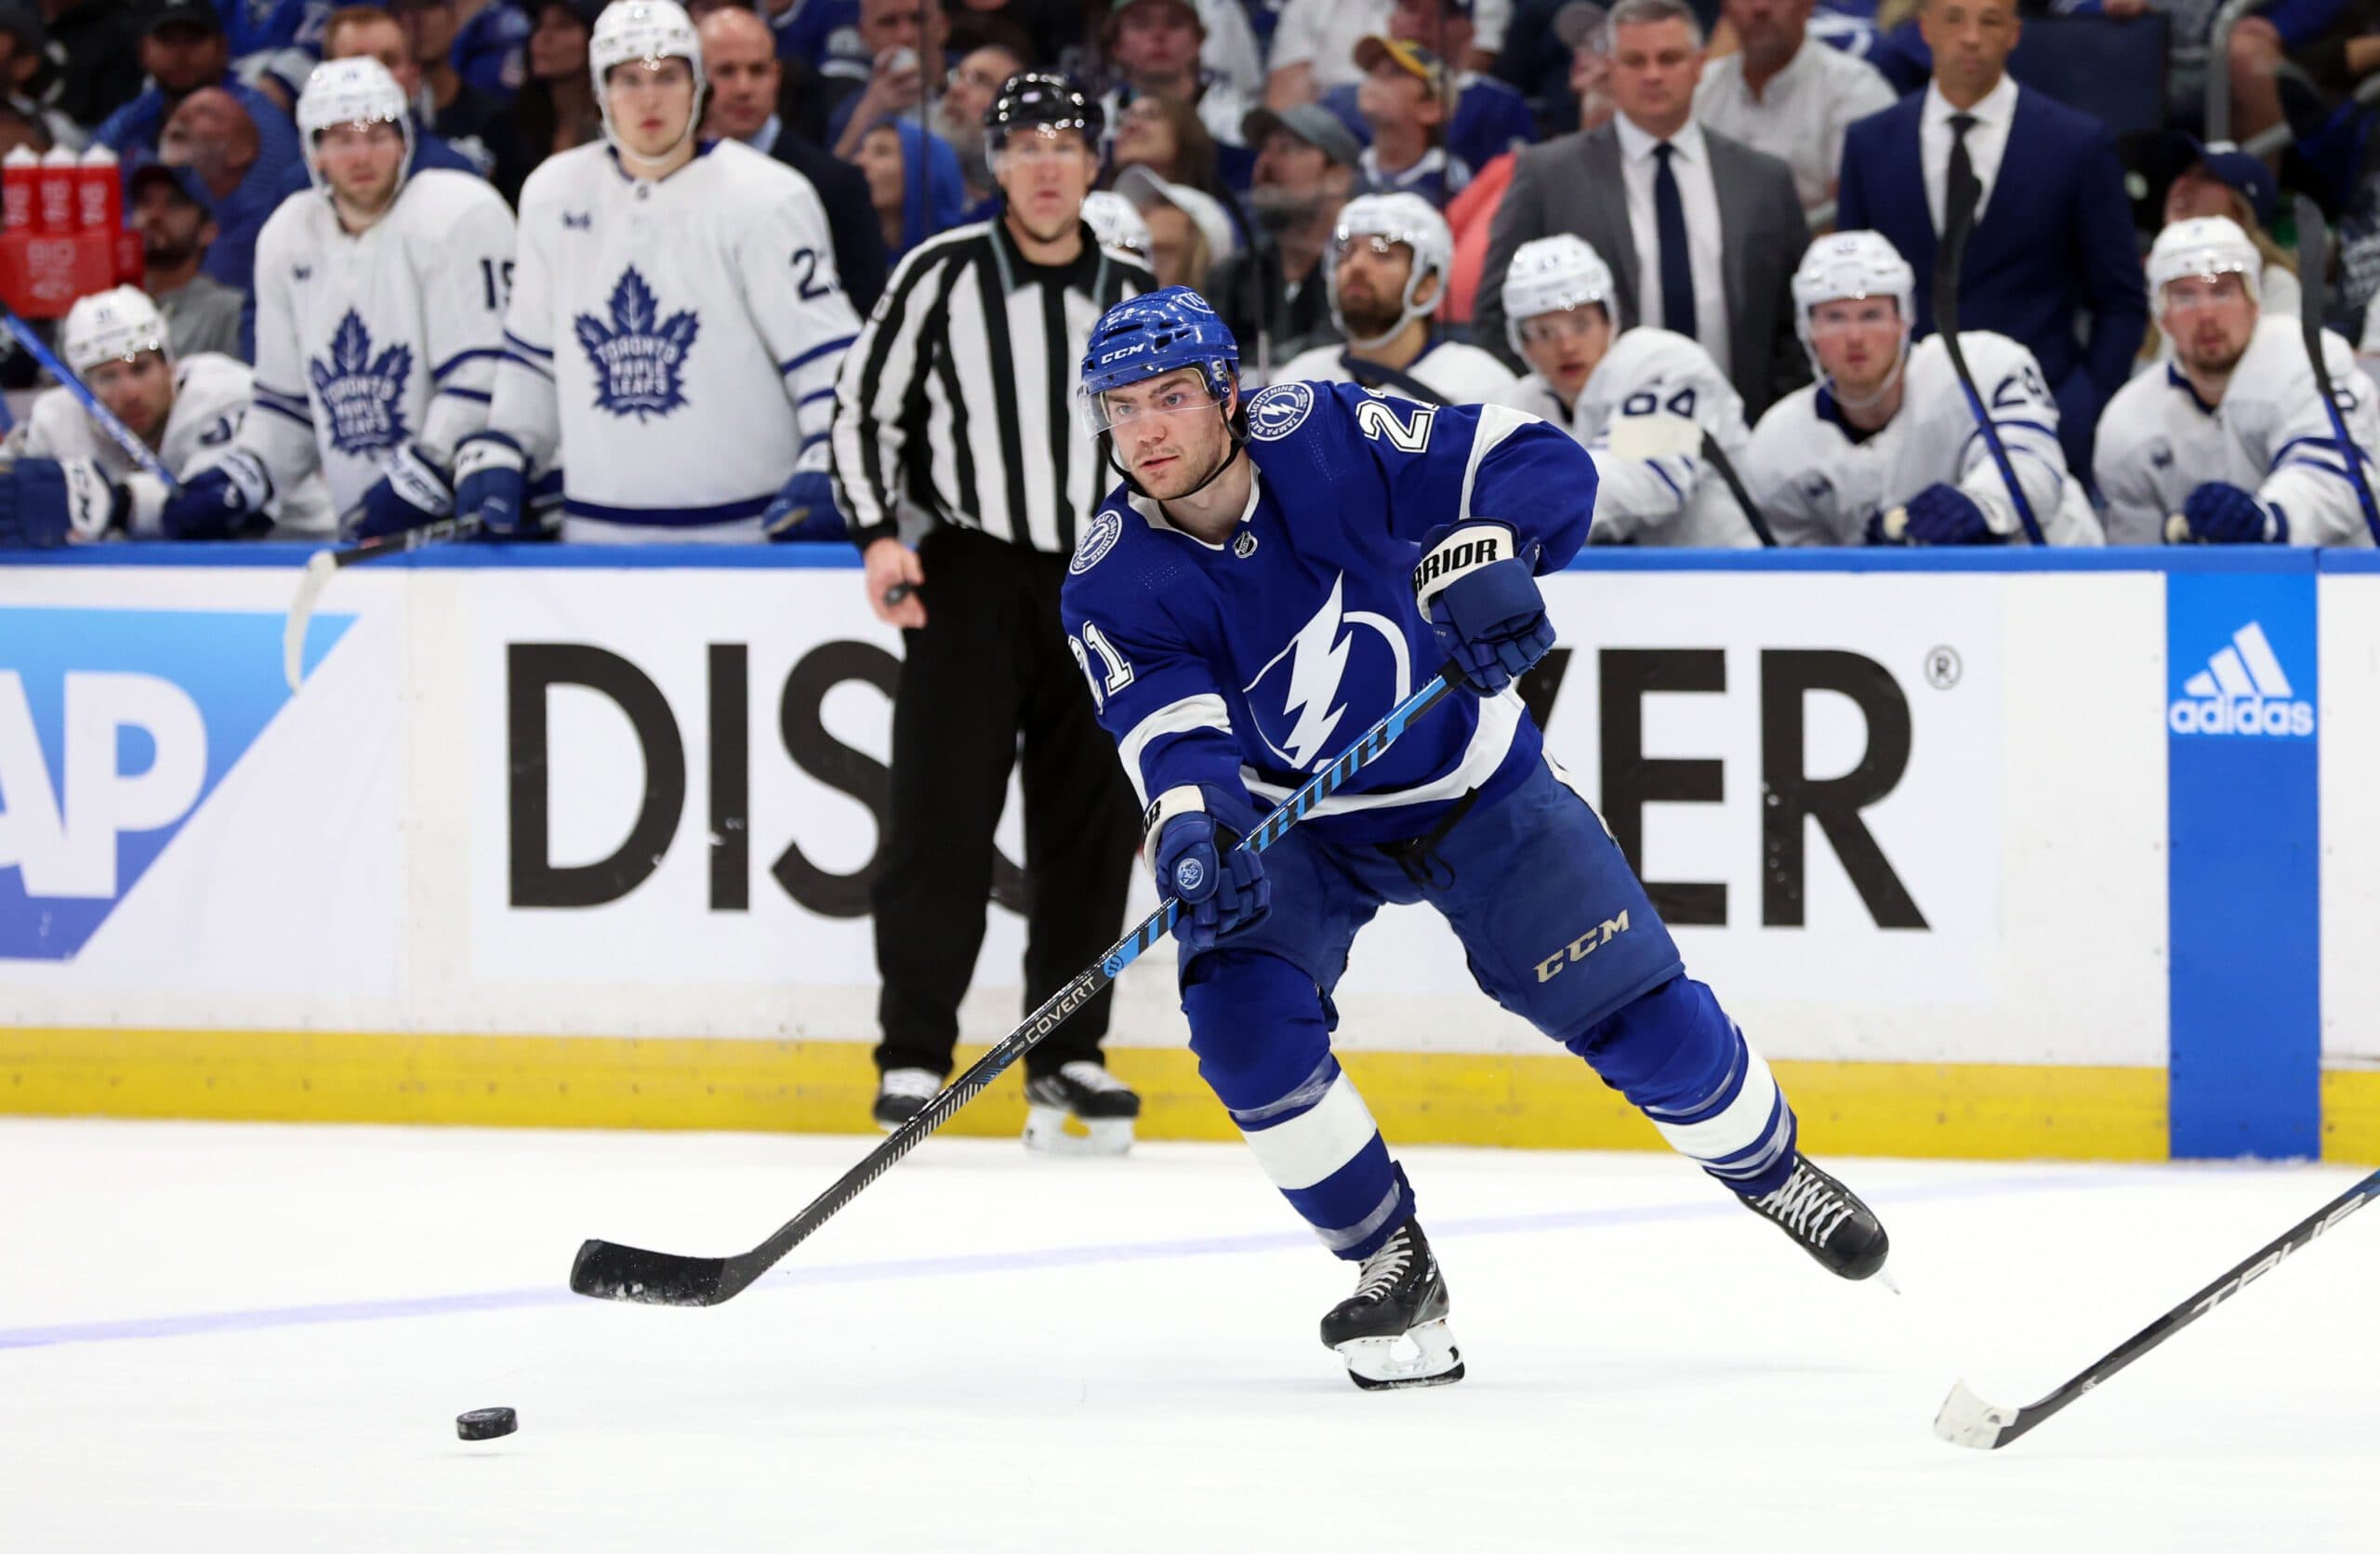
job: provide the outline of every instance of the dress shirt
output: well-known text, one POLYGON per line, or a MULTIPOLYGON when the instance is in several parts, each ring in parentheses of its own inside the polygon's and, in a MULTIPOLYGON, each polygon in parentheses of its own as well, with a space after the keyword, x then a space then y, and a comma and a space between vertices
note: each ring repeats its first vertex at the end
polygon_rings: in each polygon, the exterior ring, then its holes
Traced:
MULTIPOLYGON (((1675 150, 1669 163, 1678 186, 1688 234, 1689 260, 1694 286, 1697 339, 1718 365, 1722 378, 1731 373, 1728 319, 1721 250, 1722 226, 1707 147, 1700 126, 1690 122, 1668 141, 1675 150)), ((1659 163, 1654 150, 1660 142, 1621 114, 1613 118, 1622 156, 1629 221, 1635 248, 1639 281, 1636 317, 1638 323, 1658 325, 1663 317, 1659 232, 1654 190, 1659 163)))

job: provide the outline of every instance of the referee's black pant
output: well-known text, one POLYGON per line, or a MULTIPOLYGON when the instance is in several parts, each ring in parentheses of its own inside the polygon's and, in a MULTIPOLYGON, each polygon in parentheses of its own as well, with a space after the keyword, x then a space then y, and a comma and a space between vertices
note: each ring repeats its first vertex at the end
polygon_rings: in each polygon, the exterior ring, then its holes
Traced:
MULTIPOLYGON (((1069 558, 1028 550, 971 529, 942 525, 919 543, 927 626, 904 631, 906 653, 893 706, 890 813, 881 870, 871 891, 881 991, 878 1067, 951 1070, 959 1004, 981 950, 994 866, 994 834, 1022 742, 1025 898, 1025 1010, 1036 1007, 1101 956, 1119 935, 1138 839, 1138 804, 1064 638, 1058 602, 1069 558)), ((1111 1013, 1111 992, 1103 990, 1025 1056, 1028 1074, 1046 1074, 1076 1059, 1096 1060, 1111 1013)))

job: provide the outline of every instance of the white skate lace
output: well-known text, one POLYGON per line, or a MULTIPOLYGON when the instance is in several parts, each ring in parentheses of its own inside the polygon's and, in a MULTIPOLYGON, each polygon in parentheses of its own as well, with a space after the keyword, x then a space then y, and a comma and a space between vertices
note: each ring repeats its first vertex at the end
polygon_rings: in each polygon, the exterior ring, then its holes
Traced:
POLYGON ((1086 1090, 1100 1093, 1125 1092, 1129 1088, 1101 1065, 1086 1060, 1077 1060, 1062 1065, 1059 1073, 1064 1079, 1086 1090))
POLYGON ((904 1068, 886 1070, 881 1076, 880 1094, 887 1096, 930 1100, 939 1093, 942 1087, 941 1078, 930 1069, 904 1068))
POLYGON ((1377 1301, 1382 1299, 1403 1278, 1412 1260, 1414 1250, 1409 1241, 1400 1232, 1364 1264, 1357 1289, 1352 1298, 1357 1301, 1377 1301))
POLYGON ((1812 1244, 1824 1247, 1834 1229, 1852 1214, 1849 1204, 1831 1191, 1823 1180, 1798 1162, 1787 1184, 1758 1202, 1762 1211, 1812 1244))

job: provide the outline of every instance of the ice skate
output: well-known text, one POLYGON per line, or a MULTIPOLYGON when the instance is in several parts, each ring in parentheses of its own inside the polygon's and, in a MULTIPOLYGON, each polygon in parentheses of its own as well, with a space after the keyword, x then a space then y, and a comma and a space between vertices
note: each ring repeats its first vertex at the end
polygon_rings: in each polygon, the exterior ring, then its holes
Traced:
POLYGON ((1096 1062, 1078 1060, 1064 1064, 1056 1073, 1031 1078, 1025 1086, 1028 1109, 1024 1138, 1028 1149, 1051 1154, 1112 1156, 1128 1152, 1134 1139, 1134 1121, 1140 1112, 1140 1096, 1096 1062), (1078 1131, 1070 1130, 1069 1122, 1078 1125, 1078 1131))
POLYGON ((1802 1156, 1797 1158, 1792 1174, 1783 1186, 1761 1198, 1743 1198, 1746 1206, 1774 1222, 1829 1270, 1847 1280, 1863 1280, 1880 1271, 1886 1260, 1890 1242, 1876 1215, 1843 1184, 1802 1156))
POLYGON ((1347 1363, 1351 1380, 1361 1389, 1382 1389, 1446 1385, 1461 1379, 1465 1370, 1447 1321, 1450 1304, 1446 1283, 1418 1220, 1408 1219, 1363 1264, 1355 1294, 1327 1313, 1320 1323, 1321 1340, 1347 1363))
POLYGON ((921 1111, 943 1088, 942 1077, 932 1070, 914 1068, 896 1068, 883 1071, 872 1112, 874 1122, 889 1134, 921 1111))

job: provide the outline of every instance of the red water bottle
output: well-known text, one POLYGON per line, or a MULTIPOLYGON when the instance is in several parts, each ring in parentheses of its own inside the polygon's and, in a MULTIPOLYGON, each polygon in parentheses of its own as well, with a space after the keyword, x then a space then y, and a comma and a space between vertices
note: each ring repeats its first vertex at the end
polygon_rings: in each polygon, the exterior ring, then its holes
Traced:
POLYGON ((30 232, 33 219, 40 156, 28 146, 19 145, 0 160, 0 225, 12 232, 30 232))
POLYGON ((34 225, 45 234, 68 234, 75 229, 75 177, 79 161, 74 152, 60 145, 42 156, 37 175, 34 225))

